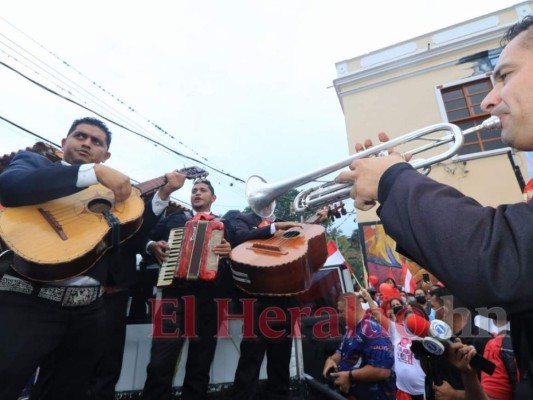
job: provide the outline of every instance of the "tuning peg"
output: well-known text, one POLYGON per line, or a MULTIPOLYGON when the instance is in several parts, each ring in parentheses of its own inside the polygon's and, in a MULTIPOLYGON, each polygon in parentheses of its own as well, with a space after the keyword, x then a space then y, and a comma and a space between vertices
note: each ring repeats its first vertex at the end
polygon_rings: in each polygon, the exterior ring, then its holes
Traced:
POLYGON ((341 209, 341 213, 342 215, 346 215, 347 213, 346 209, 343 207, 341 209))

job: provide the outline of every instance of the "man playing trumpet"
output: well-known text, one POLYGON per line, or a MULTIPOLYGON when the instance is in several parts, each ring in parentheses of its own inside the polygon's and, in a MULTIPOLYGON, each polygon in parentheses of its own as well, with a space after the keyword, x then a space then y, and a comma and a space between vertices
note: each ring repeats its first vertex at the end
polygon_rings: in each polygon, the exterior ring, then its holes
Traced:
MULTIPOLYGON (((351 194, 358 209, 369 210, 379 201, 380 205, 377 211, 387 233, 407 255, 436 276, 454 293, 464 296, 461 300, 471 308, 501 306, 510 314, 513 345, 522 378, 519 398, 531 398, 533 389, 530 376, 533 369, 533 293, 530 288, 533 277, 533 202, 485 207, 455 189, 434 181, 419 173, 396 152, 388 156, 359 159, 350 164, 351 171, 341 173, 336 181, 353 182, 351 194)), ((501 54, 493 74, 494 87, 481 104, 482 109, 500 118, 502 126, 502 141, 518 150, 533 151, 533 16, 528 16, 508 29, 503 41, 506 45, 501 54)), ((356 145, 357 152, 372 145, 371 141, 356 145)), ((383 135, 380 140, 388 140, 383 135)))

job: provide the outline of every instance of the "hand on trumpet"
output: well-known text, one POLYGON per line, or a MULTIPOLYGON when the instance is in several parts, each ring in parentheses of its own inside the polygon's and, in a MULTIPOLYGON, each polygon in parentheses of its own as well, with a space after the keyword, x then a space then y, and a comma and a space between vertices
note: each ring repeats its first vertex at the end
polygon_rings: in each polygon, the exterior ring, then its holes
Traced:
MULTIPOLYGON (((392 148, 388 150, 388 154, 382 154, 378 157, 374 155, 367 158, 355 159, 350 166, 350 171, 342 171, 335 179, 336 182, 354 183, 350 195, 354 200, 354 204, 356 208, 364 211, 369 210, 374 207, 378 198, 378 192, 379 182, 385 171, 393 165, 407 161, 392 148)), ((360 152, 373 146, 372 140, 368 139, 363 144, 356 143, 356 151, 360 152)), ((378 134, 379 142, 387 142, 390 138, 383 132, 378 134)))

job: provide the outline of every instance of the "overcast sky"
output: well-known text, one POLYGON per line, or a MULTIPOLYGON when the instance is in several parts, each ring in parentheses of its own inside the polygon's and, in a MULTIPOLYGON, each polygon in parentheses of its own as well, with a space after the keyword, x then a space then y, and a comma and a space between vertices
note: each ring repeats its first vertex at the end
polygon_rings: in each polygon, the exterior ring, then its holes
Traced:
MULTIPOLYGON (((54 0, 42 1, 4 1, 0 13, 0 61, 39 83, 179 152, 198 159, 237 178, 230 178, 209 169, 219 197, 213 210, 221 215, 229 209, 243 209, 246 205, 243 180, 255 174, 273 182, 323 168, 349 156, 343 114, 332 84, 336 76, 335 63, 519 3, 508 0, 408 0, 404 1, 316 0, 241 0, 179 1, 95 0, 88 2, 54 0)), ((93 114, 42 89, 5 66, 0 64, 0 116, 56 143, 60 142, 74 119, 93 114)), ((114 134, 109 164, 138 181, 154 178, 169 170, 195 164, 108 122, 114 134)), ((37 139, 0 119, 0 155, 32 145, 37 139)), ((351 215, 337 222, 347 233, 356 226, 351 215)), ((175 196, 180 200, 189 201, 190 183, 175 196)))

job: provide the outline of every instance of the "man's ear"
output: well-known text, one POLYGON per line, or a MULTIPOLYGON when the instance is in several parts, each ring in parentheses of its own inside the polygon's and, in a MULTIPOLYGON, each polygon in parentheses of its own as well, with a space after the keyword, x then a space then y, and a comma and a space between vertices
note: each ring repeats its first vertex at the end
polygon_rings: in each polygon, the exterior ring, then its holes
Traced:
POLYGON ((64 151, 65 141, 66 143, 66 138, 63 138, 61 141, 61 146, 64 151))
POLYGON ((215 195, 213 195, 213 203, 217 198, 217 196, 215 195))
POLYGON ((106 153, 103 160, 101 162, 103 163, 111 157, 111 153, 110 152, 106 152, 106 153))

